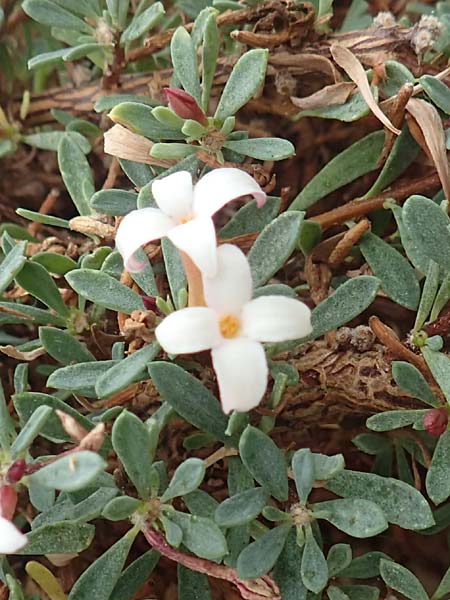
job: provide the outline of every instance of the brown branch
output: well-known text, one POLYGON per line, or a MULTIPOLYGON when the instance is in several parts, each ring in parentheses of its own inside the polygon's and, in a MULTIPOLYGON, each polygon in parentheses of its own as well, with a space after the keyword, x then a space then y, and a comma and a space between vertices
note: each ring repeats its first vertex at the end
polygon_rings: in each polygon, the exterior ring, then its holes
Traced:
POLYGON ((357 219, 383 207, 385 201, 392 198, 398 201, 404 201, 411 195, 425 193, 431 194, 436 192, 440 187, 440 180, 437 172, 432 173, 405 183, 402 183, 378 196, 367 200, 361 200, 357 199, 337 208, 310 218, 320 224, 323 230, 328 229, 336 225, 343 223, 348 220, 357 219))
POLYGON ((270 576, 264 576, 255 580, 249 581, 240 580, 236 571, 230 567, 215 563, 211 561, 186 554, 170 546, 162 534, 147 523, 141 527, 142 532, 150 545, 162 555, 171 560, 194 571, 205 574, 212 577, 230 582, 239 590, 241 597, 245 600, 282 600, 277 586, 270 576))
POLYGON ((339 266, 348 255, 351 250, 360 240, 366 232, 370 229, 371 225, 370 221, 367 219, 363 219, 344 234, 343 238, 339 240, 329 257, 328 262, 332 268, 339 266))

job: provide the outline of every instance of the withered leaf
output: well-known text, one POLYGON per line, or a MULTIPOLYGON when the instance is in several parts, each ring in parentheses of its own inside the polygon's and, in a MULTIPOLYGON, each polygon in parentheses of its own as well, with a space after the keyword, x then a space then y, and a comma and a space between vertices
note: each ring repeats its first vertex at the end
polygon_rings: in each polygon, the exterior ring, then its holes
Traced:
POLYGON ((299 98, 297 97, 291 97, 291 102, 302 110, 308 110, 321 108, 334 105, 344 104, 352 92, 356 87, 355 83, 347 82, 341 82, 326 86, 314 93, 308 96, 299 98))

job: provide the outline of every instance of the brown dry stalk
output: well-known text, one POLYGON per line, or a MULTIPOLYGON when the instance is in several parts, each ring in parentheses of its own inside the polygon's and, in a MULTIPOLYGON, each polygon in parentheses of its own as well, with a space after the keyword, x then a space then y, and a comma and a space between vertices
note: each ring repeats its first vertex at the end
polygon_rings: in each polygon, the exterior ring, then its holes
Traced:
POLYGON ((270 576, 264 576, 255 580, 248 581, 244 581, 239 578, 236 571, 230 567, 212 562, 208 560, 185 554, 169 545, 162 534, 145 522, 141 527, 142 532, 150 545, 162 555, 169 559, 194 571, 205 574, 209 576, 227 581, 235 585, 244 600, 281 600, 279 589, 270 576))
POLYGON ((438 173, 434 172, 419 178, 415 179, 406 183, 403 183, 380 195, 368 200, 353 200, 342 206, 316 216, 310 218, 320 224, 323 230, 325 230, 349 220, 357 219, 383 207, 386 200, 392 198, 398 201, 406 200, 410 195, 424 193, 433 194, 440 186, 440 179, 438 173))
MULTIPOLYGON (((394 126, 400 129, 404 121, 406 105, 413 94, 414 88, 413 84, 408 82, 403 85, 394 99, 390 112, 390 119, 394 126)), ((386 131, 385 142, 378 163, 378 167, 381 167, 384 163, 391 150, 396 138, 394 134, 388 130, 386 131)))
POLYGON ((339 266, 348 255, 351 250, 359 241, 366 232, 371 228, 371 222, 365 218, 358 223, 345 233, 343 238, 339 240, 329 257, 328 262, 332 268, 339 266))
POLYGON ((375 316, 371 316, 369 319, 369 326, 378 339, 385 345, 393 356, 406 361, 414 365, 426 378, 433 380, 432 375, 422 356, 417 355, 406 347, 398 338, 394 331, 375 316))

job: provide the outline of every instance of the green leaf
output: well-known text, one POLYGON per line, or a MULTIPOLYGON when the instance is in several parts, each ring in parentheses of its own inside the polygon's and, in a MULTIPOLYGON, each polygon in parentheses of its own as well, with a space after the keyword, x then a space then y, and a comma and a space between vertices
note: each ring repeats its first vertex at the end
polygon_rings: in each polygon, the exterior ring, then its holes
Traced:
POLYGON ((52 408, 48 406, 39 406, 34 412, 27 422, 23 427, 11 446, 11 450, 13 457, 16 457, 29 448, 29 447, 40 432, 52 412, 52 408))
POLYGON ((21 304, 17 302, 0 302, 0 308, 6 309, 5 313, 12 310, 18 312, 21 316, 16 318, 25 321, 33 321, 37 324, 42 323, 55 325, 65 327, 65 320, 59 316, 53 314, 46 310, 40 309, 30 305, 21 304))
MULTIPOLYGON (((23 136, 21 141, 27 144, 40 149, 58 151, 58 146, 62 138, 66 136, 74 140, 85 154, 89 153, 91 149, 91 145, 87 139, 84 136, 77 132, 71 131, 40 131, 36 133, 23 136)), ((33 61, 38 57, 34 57, 33 61)))
POLYGON ((78 145, 70 136, 66 135, 61 140, 58 146, 58 163, 62 178, 70 196, 74 203, 80 215, 90 215, 92 211, 89 204, 90 197, 94 194, 95 188, 91 168, 84 154, 78 145))
POLYGON ((94 108, 95 112, 99 113, 106 110, 110 110, 118 104, 125 102, 132 102, 145 104, 153 107, 159 105, 159 102, 147 96, 141 95, 123 93, 107 95, 100 97, 95 103, 94 108))
POLYGON ((134 540, 136 533, 132 530, 118 541, 84 571, 74 585, 69 595, 68 600, 85 600, 89 598, 94 598, 97 600, 109 600, 118 580, 134 540))
POLYGON ((57 4, 48 0, 25 0, 22 5, 23 10, 33 19, 41 24, 65 29, 69 29, 85 33, 91 33, 92 29, 86 22, 63 8, 57 4))
POLYGON ((68 62, 74 61, 78 60, 98 51, 106 51, 111 47, 108 45, 95 42, 88 42, 69 48, 63 56, 63 61, 68 62))
POLYGON ((189 493, 198 488, 203 480, 205 473, 205 464, 203 460, 196 458, 189 458, 182 463, 181 463, 175 471, 168 487, 161 498, 161 502, 166 502, 175 498, 189 493))
POLYGON ((75 364, 60 368, 53 372, 49 377, 47 381, 47 387, 52 387, 57 389, 73 391, 78 390, 85 390, 95 394, 95 386, 98 379, 103 374, 117 362, 110 360, 108 361, 100 361, 75 364))
POLYGON ((149 578, 158 562, 160 555, 158 552, 152 549, 145 553, 129 565, 122 573, 117 581, 109 600, 132 600, 136 595, 139 590, 149 578))
POLYGON ((375 277, 363 275, 349 280, 340 286, 329 296, 316 307, 312 312, 311 320, 313 328, 312 337, 316 338, 347 323, 364 311, 372 303, 376 296, 380 286, 379 280, 375 277))
POLYGON ((305 213, 291 211, 282 214, 264 228, 253 245, 248 255, 248 258, 251 268, 254 287, 261 286, 282 267, 295 248, 304 214, 305 213))
POLYGON ((313 506, 313 513, 316 519, 325 519, 342 531, 354 537, 361 538, 371 537, 380 533, 388 528, 388 523, 384 514, 377 504, 373 502, 356 498, 350 498, 346 499, 334 500, 318 503, 313 506))
POLYGON ((138 193, 131 191, 127 191, 119 189, 105 189, 97 192, 91 197, 90 202, 91 208, 100 213, 117 216, 125 215, 137 208, 137 201, 138 193))
POLYGON ((181 84, 185 91, 195 98, 199 104, 201 101, 201 92, 198 69, 196 50, 192 41, 191 37, 185 28, 180 26, 175 32, 172 38, 170 48, 173 67, 175 76, 181 84))
POLYGON ((334 577, 340 573, 344 569, 349 566, 352 560, 352 549, 350 544, 339 543, 332 546, 329 551, 327 557, 327 561, 329 573, 329 577, 334 577))
POLYGON ((192 552, 201 558, 216 560, 220 559, 228 553, 227 543, 225 538, 219 527, 210 519, 183 513, 176 511, 169 512, 170 520, 175 522, 183 531, 183 544, 192 552))
POLYGON ((139 499, 127 496, 121 496, 110 500, 102 510, 102 517, 111 521, 122 521, 130 517, 133 513, 137 511, 142 504, 139 499))
POLYGON ((273 221, 278 214, 281 204, 281 199, 277 197, 269 196, 264 206, 258 209, 255 199, 245 204, 239 209, 222 229, 218 233, 219 239, 225 239, 248 233, 258 232, 273 221))
POLYGON ((181 417, 199 429, 210 433, 223 442, 230 442, 231 440, 225 433, 229 421, 222 411, 218 400, 194 377, 177 365, 166 362, 154 362, 149 365, 149 373, 163 400, 169 403, 181 417))
POLYGON ((264 507, 269 497, 267 491, 263 488, 253 488, 233 496, 227 499, 218 506, 215 511, 214 518, 218 525, 225 528, 239 526, 249 523, 259 515, 264 507))
POLYGON ((241 108, 253 97, 264 82, 267 67, 268 57, 268 50, 264 49, 252 49, 241 56, 235 65, 226 83, 221 97, 213 118, 223 122, 227 117, 232 116, 241 108))
POLYGON ((65 331, 52 327, 39 327, 39 338, 42 345, 50 356, 56 360, 66 365, 72 363, 95 361, 94 357, 85 346, 72 335, 65 331))
POLYGON ((420 150, 419 146, 412 136, 407 125, 402 128, 401 134, 396 139, 389 155, 379 175, 369 191, 365 194, 364 198, 370 198, 375 196, 380 193, 399 177, 412 163, 417 157, 420 150))
POLYGON ((429 411, 425 410, 400 410, 388 411, 376 414, 368 418, 366 425, 369 429, 379 432, 389 431, 405 427, 414 423, 429 411))
MULTIPOLYGON (((163 124, 156 119, 152 113, 152 107, 141 103, 133 102, 124 102, 115 106, 108 115, 111 120, 124 126, 135 132, 153 140, 168 139, 184 139, 185 137, 179 129, 173 128, 163 124)), ((140 181, 139 188, 149 182, 147 181, 140 181)))
POLYGON ((432 460, 426 475, 426 488, 429 496, 436 505, 440 504, 446 500, 450 495, 450 431, 447 431, 440 436, 434 451, 432 460))
MULTIPOLYGON (((27 261, 16 277, 16 282, 33 296, 55 311, 60 315, 64 317, 68 317, 69 310, 65 304, 56 285, 46 269, 37 263, 33 262, 27 261)), ((19 308, 22 310, 22 306, 19 308)))
POLYGON ((44 251, 36 254, 31 257, 31 262, 36 262, 45 268, 48 272, 56 274, 63 275, 72 270, 77 268, 77 263, 72 259, 64 255, 44 251))
POLYGON ((144 306, 141 297, 135 292, 112 277, 103 272, 92 269, 77 269, 67 274, 66 279, 74 290, 81 295, 89 300, 106 308, 130 314, 136 310, 144 310, 144 306))
POLYGON ((9 411, 7 402, 5 396, 3 386, 0 379, 0 447, 4 450, 8 449, 10 445, 11 441, 16 435, 14 422, 9 411))
POLYGON ((283 600, 306 600, 308 591, 303 584, 301 577, 299 577, 299 573, 301 566, 302 554, 303 550, 298 545, 296 541, 296 532, 294 528, 291 528, 286 540, 284 547, 277 561, 273 570, 273 576, 281 591, 281 596, 283 600))
MULTIPOLYGON (((203 34, 202 61, 202 81, 201 85, 202 91, 201 104, 204 110, 207 111, 209 102, 210 94, 214 79, 219 51, 220 45, 220 35, 216 20, 216 16, 215 11, 208 14, 204 25, 203 34)), ((211 10, 206 8, 206 11, 211 10)), ((194 38, 194 31, 192 37, 194 38)))
POLYGON ((292 143, 283 139, 266 137, 268 138, 260 138, 236 140, 231 140, 224 142, 223 147, 243 155, 262 160, 283 160, 295 154, 295 148, 292 143))
POLYGON ((140 496, 145 499, 149 497, 151 489, 151 467, 154 451, 154 446, 149 431, 142 421, 135 415, 126 410, 119 415, 114 424, 112 431, 112 444, 127 474, 135 486, 140 496))
POLYGON ((424 529, 434 524, 433 516, 429 506, 422 494, 414 488, 398 480, 369 473, 345 470, 327 482, 327 488, 334 493, 345 498, 360 498, 374 502, 382 509, 389 522, 396 524, 405 529, 418 530, 424 529))
POLYGON ((283 453, 276 445, 272 439, 260 430, 249 425, 244 431, 239 442, 239 450, 242 461, 258 483, 265 488, 268 493, 281 501, 286 501, 288 497, 288 483, 286 462, 283 453))
POLYGON ((416 398, 421 400, 432 406, 437 407, 439 403, 421 372, 414 366, 403 361, 394 361, 392 364, 392 374, 394 379, 398 386, 416 398))
POLYGON ((316 541, 309 526, 306 530, 306 540, 303 551, 301 566, 301 576, 303 583, 307 589, 317 594, 323 590, 328 580, 328 565, 322 551, 316 541))
POLYGON ((426 277, 422 292, 420 303, 417 312, 414 327, 414 331, 416 332, 420 330, 430 314, 434 303, 439 285, 440 266, 432 260, 430 260, 428 266, 426 277))
POLYGON ((450 115, 450 91, 446 84, 441 81, 437 78, 431 75, 423 75, 418 79, 418 83, 422 86, 425 92, 435 105, 445 113, 450 115))
POLYGON ((299 498, 302 503, 306 504, 309 495, 312 489, 315 477, 314 468, 314 460, 311 451, 307 448, 302 448, 293 454, 292 463, 292 468, 296 487, 299 498))
POLYGON ((181 291, 187 287, 187 282, 184 268, 179 250, 174 245, 168 238, 163 238, 161 244, 166 272, 173 301, 176 308, 181 308, 179 305, 179 295, 181 291))
POLYGON ((90 451, 79 451, 58 459, 35 472, 30 477, 34 482, 50 489, 57 489, 65 491, 75 491, 83 488, 89 485, 105 468, 106 464, 100 456, 90 451))
POLYGON ((156 2, 141 13, 135 15, 128 27, 124 30, 121 36, 121 44, 127 44, 137 39, 154 27, 159 24, 165 13, 164 5, 160 2, 156 2))
POLYGON ((384 144, 384 132, 378 131, 368 135, 352 145, 328 162, 317 175, 316 174, 296 197, 290 206, 290 210, 304 210, 325 196, 365 174, 377 169, 379 156, 384 144))
POLYGON ((31 531, 27 535, 29 541, 26 547, 16 552, 16 554, 27 555, 61 554, 68 553, 79 553, 89 547, 94 537, 95 531, 95 527, 92 525, 67 522, 62 522, 43 526, 31 531))
POLYGON ((314 469, 314 474, 315 480, 322 481, 328 480, 344 469, 345 463, 343 455, 339 454, 330 456, 317 453, 313 453, 314 469))
POLYGON ((125 388, 132 383, 141 380, 147 379, 147 374, 146 367, 156 356, 160 350, 159 343, 155 342, 145 346, 114 365, 99 377, 95 385, 96 392, 99 398, 105 398, 125 388))
POLYGON ((381 559, 380 564, 380 574, 384 582, 392 589, 397 591, 410 600, 428 600, 428 596, 418 578, 406 568, 392 561, 381 559))
MULTIPOLYGON (((23 392, 14 395, 13 400, 15 409, 19 415, 22 426, 27 423, 37 409, 43 405, 48 406, 55 410, 60 410, 70 415, 81 425, 88 430, 92 429, 94 425, 89 420, 63 401, 55 397, 46 394, 31 392, 23 392)), ((39 434, 54 442, 72 441, 69 435, 65 432, 57 415, 52 413, 39 434)))
POLYGON ((24 254, 27 242, 23 241, 17 244, 6 256, 0 264, 0 295, 7 288, 21 270, 27 260, 24 254))
POLYGON ((349 598, 349 600, 379 600, 380 595, 380 591, 377 587, 364 585, 342 585, 339 589, 341 592, 346 594, 346 598, 349 598))
POLYGON ((363 237, 360 243, 360 249, 365 259, 371 268, 375 276, 379 278, 383 289, 390 298, 399 304, 412 310, 416 309, 418 305, 420 297, 420 287, 414 269, 404 257, 393 247, 371 232, 367 232, 363 237))
POLYGON ((90 521, 100 516, 104 507, 119 491, 113 487, 101 487, 83 500, 75 504, 71 500, 63 501, 59 501, 44 512, 38 514, 33 521, 32 525, 33 529, 46 525, 66 521, 77 522, 77 523, 90 521))
POLYGON ((335 586, 331 586, 327 589, 327 593, 329 600, 350 600, 349 596, 343 591, 339 588, 335 586))
POLYGON ((260 536, 257 540, 249 545, 240 553, 237 563, 237 571, 240 578, 245 580, 258 578, 269 572, 275 564, 282 551, 292 525, 289 523, 277 527, 260 536))
POLYGON ((427 347, 422 347, 422 353, 427 364, 445 396, 449 404, 450 402, 450 358, 441 352, 434 351, 427 347))
POLYGON ((17 214, 34 222, 42 223, 54 227, 60 227, 64 228, 69 229, 70 227, 69 221, 50 215, 44 215, 38 212, 32 211, 26 209, 18 208, 16 211, 17 214))
POLYGON ((450 260, 450 233, 448 229, 450 224, 450 220, 437 204, 430 200, 422 196, 414 195, 409 198, 404 205, 402 212, 403 223, 408 230, 414 250, 421 258, 423 263, 428 264, 429 259, 434 260, 437 264, 441 265, 444 271, 448 271, 450 260))
POLYGON ((379 576, 380 568, 380 560, 383 559, 390 560, 389 556, 381 552, 373 551, 357 557, 353 559, 350 565, 339 574, 342 577, 357 579, 366 579, 379 576))
POLYGON ((439 600, 443 597, 450 592, 450 567, 444 575, 432 597, 435 600, 439 600))
POLYGON ((205 574, 194 571, 182 566, 181 564, 178 564, 178 600, 212 600, 211 592, 208 578, 205 574))

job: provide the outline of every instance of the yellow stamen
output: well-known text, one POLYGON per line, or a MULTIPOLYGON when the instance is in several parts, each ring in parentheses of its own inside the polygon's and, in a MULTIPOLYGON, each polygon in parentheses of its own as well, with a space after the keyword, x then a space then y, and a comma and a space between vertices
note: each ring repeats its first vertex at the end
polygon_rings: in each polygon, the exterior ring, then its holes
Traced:
POLYGON ((232 315, 224 315, 219 321, 219 325, 220 331, 223 337, 228 338, 233 338, 237 336, 239 332, 240 328, 240 322, 238 318, 232 315))

